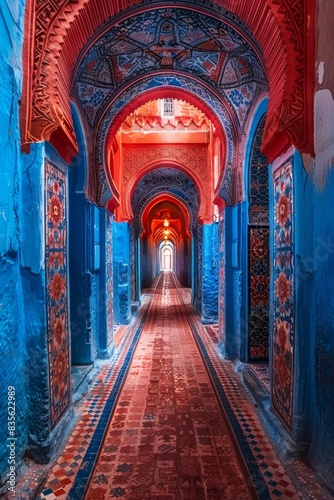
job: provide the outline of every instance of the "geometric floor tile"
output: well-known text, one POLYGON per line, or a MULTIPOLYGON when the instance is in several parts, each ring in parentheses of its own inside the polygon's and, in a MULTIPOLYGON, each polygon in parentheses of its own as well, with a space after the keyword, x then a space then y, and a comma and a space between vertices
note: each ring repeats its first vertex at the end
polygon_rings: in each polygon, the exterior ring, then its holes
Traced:
POLYGON ((131 499, 232 499, 261 498, 299 499, 306 498, 322 499, 333 498, 316 481, 312 472, 301 460, 285 460, 263 429, 259 411, 231 361, 222 359, 215 340, 215 324, 212 329, 204 327, 190 302, 189 290, 179 286, 173 273, 162 273, 147 293, 133 325, 122 332, 118 339, 119 344, 111 363, 104 366, 83 405, 81 416, 61 455, 53 466, 38 499, 78 499, 97 500, 118 498, 131 499))
POLYGON ((92 474, 85 500, 95 500, 107 498, 127 498, 131 499, 158 498, 227 498, 252 498, 247 483, 218 401, 186 317, 182 313, 183 306, 180 302, 177 289, 167 288, 173 278, 171 274, 164 274, 161 279, 159 290, 164 292, 154 296, 124 385, 119 398, 98 459, 92 474))

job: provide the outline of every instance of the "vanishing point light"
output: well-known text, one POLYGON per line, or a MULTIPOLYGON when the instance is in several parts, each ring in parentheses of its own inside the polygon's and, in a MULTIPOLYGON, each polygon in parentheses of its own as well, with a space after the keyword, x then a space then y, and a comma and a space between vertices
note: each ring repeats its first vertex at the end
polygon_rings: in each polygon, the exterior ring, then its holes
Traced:
POLYGON ((164 226, 167 227, 169 226, 169 222, 167 218, 167 215, 164 220, 164 226))

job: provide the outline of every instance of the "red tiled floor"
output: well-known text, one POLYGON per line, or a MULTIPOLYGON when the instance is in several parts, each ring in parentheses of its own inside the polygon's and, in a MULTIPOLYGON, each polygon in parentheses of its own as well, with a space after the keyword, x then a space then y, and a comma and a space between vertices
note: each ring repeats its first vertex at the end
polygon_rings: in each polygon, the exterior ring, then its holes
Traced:
MULTIPOLYGON (((189 301, 189 289, 177 288, 173 273, 164 276, 164 285, 154 294, 155 285, 146 292, 144 304, 133 327, 126 331, 110 364, 103 367, 84 404, 76 427, 63 452, 53 467, 38 499, 57 500, 85 498, 72 486, 75 482, 87 484, 88 477, 85 471, 88 447, 92 441, 99 444, 103 438, 96 435, 97 425, 105 415, 105 405, 115 385, 139 322, 151 298, 152 305, 119 397, 92 476, 86 498, 92 500, 109 498, 144 499, 219 499, 234 498, 238 500, 250 497, 245 485, 255 484, 257 492, 266 491, 260 498, 327 499, 334 498, 318 484, 311 470, 299 459, 283 460, 263 429, 258 411, 230 361, 223 360, 212 335, 205 330, 189 301), (237 432, 238 446, 249 448, 249 469, 248 480, 244 477, 230 438, 229 424, 237 432), (207 354, 206 362, 211 364, 210 373, 215 375, 215 389, 219 397, 218 382, 222 386, 226 403, 218 403, 208 371, 203 362, 204 349, 207 354), (196 328, 191 334, 187 321, 196 328), (202 341, 201 354, 199 348, 197 336, 202 341), (291 469, 297 473, 291 476, 291 469)), ((20 495, 22 499, 36 500, 36 496, 29 497, 28 493, 20 495)), ((244 451, 240 447, 240 453, 246 460, 244 451)))
POLYGON ((155 295, 126 381, 120 396, 86 495, 86 500, 123 497, 128 499, 155 498, 185 499, 224 498, 251 498, 245 479, 208 375, 186 319, 181 313, 177 289, 167 289, 171 275, 164 275, 163 293, 155 295))

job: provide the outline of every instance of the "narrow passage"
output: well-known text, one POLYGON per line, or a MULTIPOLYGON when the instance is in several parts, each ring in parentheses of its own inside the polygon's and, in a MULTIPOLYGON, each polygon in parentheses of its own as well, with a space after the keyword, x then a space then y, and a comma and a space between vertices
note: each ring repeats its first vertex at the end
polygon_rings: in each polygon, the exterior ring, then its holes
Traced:
POLYGON ((246 499, 252 497, 227 428, 220 405, 187 320, 186 311, 178 291, 173 273, 167 272, 160 275, 129 371, 119 397, 85 496, 86 500, 96 500, 109 498, 144 499, 246 499))

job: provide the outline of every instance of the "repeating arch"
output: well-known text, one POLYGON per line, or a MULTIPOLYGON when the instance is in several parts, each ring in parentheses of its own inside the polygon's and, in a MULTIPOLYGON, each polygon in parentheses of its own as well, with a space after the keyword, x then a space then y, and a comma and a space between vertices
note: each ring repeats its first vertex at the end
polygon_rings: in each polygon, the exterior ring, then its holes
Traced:
POLYGON ((210 210, 208 197, 203 184, 198 174, 191 170, 191 165, 184 165, 179 162, 161 159, 158 163, 154 162, 151 164, 146 165, 137 172, 130 185, 128 190, 124 193, 125 195, 124 203, 125 207, 125 212, 127 215, 132 213, 132 198, 137 186, 142 178, 147 176, 148 174, 157 170, 165 173, 166 169, 178 171, 189 177, 196 188, 199 195, 199 200, 197 217, 201 220, 205 220, 211 212, 210 210))
MULTIPOLYGON (((155 1, 119 0, 112 1, 106 0, 62 0, 56 3, 51 0, 27 0, 26 5, 26 32, 24 48, 24 79, 21 112, 21 131, 23 145, 36 141, 50 140, 64 157, 69 158, 75 154, 76 148, 69 103, 74 65, 82 49, 98 29, 124 9, 141 4, 138 9, 146 5, 154 6, 155 1)), ((217 0, 215 4, 209 0, 186 0, 183 5, 199 9, 212 9, 218 14, 232 17, 244 32, 251 32, 263 51, 268 77, 271 97, 269 105, 263 145, 266 154, 271 161, 293 143, 302 152, 313 153, 313 116, 312 112, 314 72, 314 39, 313 35, 314 25, 315 0, 259 0, 250 6, 249 0, 217 0)), ((167 5, 159 1, 158 6, 167 5)))
POLYGON ((169 96, 172 92, 176 92, 180 95, 192 96, 192 100, 201 110, 209 110, 211 116, 215 117, 216 122, 220 123, 220 129, 225 132, 226 142, 226 152, 225 165, 222 170, 219 195, 224 198, 227 205, 232 205, 234 201, 234 170, 236 166, 236 155, 237 133, 233 122, 229 113, 217 94, 199 81, 191 77, 178 74, 165 74, 161 75, 152 75, 141 79, 122 92, 111 104, 101 119, 97 132, 95 159, 97 167, 97 186, 94 185, 95 178, 91 176, 88 195, 93 198, 96 190, 96 200, 99 205, 104 206, 112 196, 108 181, 105 167, 108 162, 108 146, 110 138, 121 121, 120 114, 128 109, 131 102, 141 103, 140 98, 147 100, 154 98, 156 91, 169 96))
POLYGON ((182 204, 186 206, 190 215, 190 226, 192 231, 195 230, 200 199, 198 191, 193 181, 184 173, 172 168, 159 168, 149 173, 139 181, 132 195, 132 205, 135 216, 134 225, 138 236, 140 232, 142 215, 146 207, 152 200, 160 195, 165 194, 170 195, 182 204))

